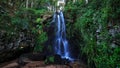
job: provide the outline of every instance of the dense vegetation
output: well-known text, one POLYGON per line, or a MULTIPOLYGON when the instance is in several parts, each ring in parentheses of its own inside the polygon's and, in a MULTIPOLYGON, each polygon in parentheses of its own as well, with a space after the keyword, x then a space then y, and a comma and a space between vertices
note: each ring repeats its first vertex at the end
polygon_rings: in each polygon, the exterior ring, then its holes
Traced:
POLYGON ((119 68, 120 66, 119 62, 120 58, 120 41, 118 41, 120 37, 119 28, 120 30, 120 19, 119 21, 120 15, 119 17, 120 11, 120 1, 118 0, 104 0, 100 1, 96 0, 92 0, 87 4, 85 4, 85 2, 81 0, 81 2, 77 2, 73 4, 72 2, 68 3, 65 10, 66 14, 66 18, 67 16, 70 20, 74 20, 70 22, 69 22, 67 27, 68 37, 70 37, 73 42, 80 47, 80 51, 83 53, 79 55, 83 56, 81 57, 85 57, 85 54, 87 58, 87 62, 89 66, 92 66, 92 68, 95 66, 97 68, 114 68, 118 67, 119 68), (113 29, 113 33, 112 31, 113 29))
MULTIPOLYGON (((67 29, 67 36, 70 41, 79 48, 80 53, 78 58, 83 58, 85 57, 88 67, 94 68, 92 67, 101 68, 119 68, 120 66, 120 15, 120 1, 118 0, 90 0, 88 4, 86 4, 84 0, 78 0, 77 2, 73 3, 72 1, 68 1, 65 7, 64 14, 65 14, 67 29)), ((17 41, 14 40, 19 40, 19 39, 21 36, 21 34, 25 34, 25 36, 29 36, 28 37, 33 39, 33 43, 32 50, 34 50, 36 52, 42 52, 42 51, 44 47, 44 43, 48 40, 46 28, 48 27, 50 22, 43 23, 46 19, 44 20, 44 15, 51 15, 52 12, 48 12, 46 8, 47 6, 45 5, 49 2, 55 5, 55 3, 51 1, 47 0, 13 0, 15 1, 9 0, 1 0, 0 3, 0 50, 1 51, 5 49, 7 48, 9 44, 17 42, 17 41)), ((18 49, 22 47, 20 45, 14 44, 18 46, 18 49)), ((30 41, 26 44, 30 45, 30 41)), ((9 49, 12 50, 12 47, 9 49)))
MULTIPOLYGON (((1 58, 6 57, 5 59, 9 58, 7 57, 11 57, 15 54, 16 55, 16 51, 13 50, 24 50, 28 52, 33 50, 38 51, 38 50, 41 51, 41 47, 37 49, 38 48, 34 48, 34 46, 37 46, 43 44, 47 39, 46 33, 45 33, 43 29, 45 25, 42 23, 43 19, 44 18, 42 18, 45 13, 50 14, 45 10, 47 10, 44 6, 46 2, 47 1, 35 0, 18 0, 20 1, 16 0, 1 0, 0 3, 0 52, 1 56, 0 56, 1 58), (27 47, 28 49, 25 48, 27 47)), ((3 59, 4 60, 0 60, 0 62, 5 60, 3 59)), ((18 55, 19 53, 19 52, 17 53, 18 55)))

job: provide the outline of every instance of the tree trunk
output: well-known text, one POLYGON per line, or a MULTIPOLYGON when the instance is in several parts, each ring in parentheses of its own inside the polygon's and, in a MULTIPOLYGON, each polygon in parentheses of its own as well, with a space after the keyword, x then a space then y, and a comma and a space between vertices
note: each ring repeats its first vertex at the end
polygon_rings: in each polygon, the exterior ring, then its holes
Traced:
POLYGON ((29 2, 29 0, 26 0, 26 8, 28 8, 29 2))

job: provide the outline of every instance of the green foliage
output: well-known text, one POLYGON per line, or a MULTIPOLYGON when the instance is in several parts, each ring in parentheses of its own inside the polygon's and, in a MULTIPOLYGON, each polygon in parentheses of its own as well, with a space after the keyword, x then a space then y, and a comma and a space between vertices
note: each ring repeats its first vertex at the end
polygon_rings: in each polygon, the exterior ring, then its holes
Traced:
MULTIPOLYGON (((14 0, 16 1, 9 0, 11 1, 6 0, 2 0, 1 2, 0 0, 0 10, 1 8, 0 13, 0 31, 7 32, 8 36, 7 34, 6 40, 11 40, 9 39, 13 37, 12 34, 13 34, 17 35, 15 37, 16 39, 18 35, 19 37, 19 32, 23 31, 23 32, 25 31, 31 33, 33 36, 34 34, 35 43, 34 41, 35 45, 34 51, 38 52, 39 50, 41 53, 44 47, 44 44, 47 39, 47 36, 45 31, 43 31, 43 27, 45 24, 43 26, 42 21, 43 21, 42 16, 47 13, 45 5, 48 1, 49 0, 28 0, 28 8, 27 5, 27 1, 20 0, 18 1, 14 0)), ((27 34, 26 32, 25 34, 27 34)))
POLYGON ((33 29, 33 32, 36 33, 36 45, 34 49, 35 52, 42 52, 44 47, 43 45, 45 44, 42 44, 46 41, 47 41, 48 38, 47 37, 46 32, 43 31, 42 24, 39 24, 40 23, 39 20, 40 22, 39 17, 37 22, 39 22, 38 25, 37 24, 36 29, 33 29))
MULTIPOLYGON (((93 64, 94 64, 96 68, 113 68, 120 67, 119 63, 120 57, 119 53, 120 47, 118 46, 117 47, 113 48, 109 45, 111 45, 111 40, 113 40, 113 36, 112 38, 109 34, 108 28, 108 24, 111 20, 117 23, 119 21, 118 17, 119 19, 118 13, 119 15, 118 9, 119 11, 119 7, 120 1, 116 0, 117 1, 109 0, 108 1, 104 0, 100 1, 96 0, 89 1, 89 2, 90 3, 86 4, 81 0, 81 2, 79 3, 71 4, 73 3, 67 4, 65 12, 66 12, 66 17, 67 15, 70 20, 73 20, 72 24, 67 24, 68 37, 71 39, 72 39, 72 37, 78 38, 73 41, 77 43, 73 43, 76 45, 79 45, 80 51, 82 52, 81 57, 84 53, 87 57, 87 62, 89 67, 93 68, 93 64), (100 43, 98 45, 96 36, 99 35, 100 38, 99 39, 100 43), (97 34, 96 30, 100 30, 100 32, 101 33, 97 34), (115 6, 116 5, 118 6, 115 6), (114 9, 116 10, 113 10, 114 9)), ((117 42, 117 43, 119 46, 119 41, 118 41, 119 35, 120 34, 116 35, 118 38, 114 38, 117 42)))
POLYGON ((38 39, 38 44, 43 43, 47 40, 47 37, 45 32, 39 35, 37 41, 38 39))
POLYGON ((37 18, 36 21, 38 24, 41 20, 41 18, 37 18))
POLYGON ((28 29, 28 25, 29 27, 28 23, 29 24, 27 19, 24 19, 19 17, 15 17, 13 18, 12 19, 12 24, 19 28, 20 30, 20 28, 24 29, 28 29))
POLYGON ((54 56, 50 56, 48 57, 47 57, 46 61, 45 59, 45 64, 55 63, 54 62, 54 56))

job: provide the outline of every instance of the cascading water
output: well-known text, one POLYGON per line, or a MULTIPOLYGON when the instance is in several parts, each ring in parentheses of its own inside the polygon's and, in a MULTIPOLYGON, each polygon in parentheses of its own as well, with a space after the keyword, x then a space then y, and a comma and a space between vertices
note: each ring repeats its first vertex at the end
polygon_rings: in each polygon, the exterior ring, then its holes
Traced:
POLYGON ((54 49, 56 54, 59 54, 62 58, 66 58, 67 59, 72 60, 70 57, 69 47, 68 40, 66 38, 66 28, 65 23, 64 16, 62 11, 61 11, 57 13, 55 13, 53 18, 55 22, 57 30, 56 31, 55 36, 56 34, 54 45, 55 48, 54 49))

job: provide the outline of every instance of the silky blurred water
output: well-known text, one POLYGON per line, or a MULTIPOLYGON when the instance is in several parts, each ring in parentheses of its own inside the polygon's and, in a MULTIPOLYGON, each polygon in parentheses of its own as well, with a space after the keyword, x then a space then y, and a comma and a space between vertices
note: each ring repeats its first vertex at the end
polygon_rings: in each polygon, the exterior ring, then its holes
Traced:
POLYGON ((55 36, 54 49, 55 53, 60 55, 62 58, 67 58, 65 59, 73 60, 70 58, 70 54, 68 40, 66 38, 66 28, 64 16, 62 11, 59 12, 54 14, 53 20, 55 21, 56 27, 55 36))

